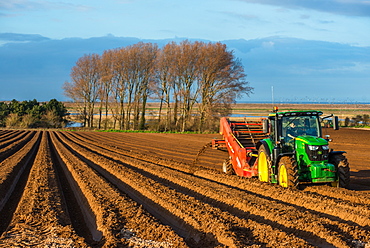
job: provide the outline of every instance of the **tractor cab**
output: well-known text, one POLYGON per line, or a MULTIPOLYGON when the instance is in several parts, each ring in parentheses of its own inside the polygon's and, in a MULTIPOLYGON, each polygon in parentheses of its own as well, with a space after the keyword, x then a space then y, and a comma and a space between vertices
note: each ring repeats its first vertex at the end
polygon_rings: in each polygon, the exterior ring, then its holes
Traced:
POLYGON ((306 141, 306 143, 328 143, 319 137, 322 137, 321 124, 320 116, 322 115, 322 111, 296 111, 294 112, 279 112, 270 114, 268 119, 270 120, 270 138, 272 142, 276 144, 276 148, 280 152, 292 152, 295 148, 294 144, 296 140, 306 141))

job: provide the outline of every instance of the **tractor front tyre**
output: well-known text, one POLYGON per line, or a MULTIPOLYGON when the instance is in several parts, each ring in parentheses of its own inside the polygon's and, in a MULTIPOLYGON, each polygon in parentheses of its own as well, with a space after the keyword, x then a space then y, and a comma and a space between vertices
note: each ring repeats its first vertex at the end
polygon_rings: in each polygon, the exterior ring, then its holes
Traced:
POLYGON ((228 175, 234 175, 235 173, 235 172, 232 165, 230 158, 229 159, 225 159, 222 165, 222 169, 223 173, 227 174, 228 175))
POLYGON ((286 188, 298 188, 298 172, 296 164, 293 158, 287 156, 280 158, 278 169, 278 184, 283 187, 286 188))
POLYGON ((349 164, 346 157, 345 156, 341 154, 337 154, 332 157, 329 162, 335 165, 336 169, 337 167, 338 180, 335 186, 342 188, 347 188, 349 187, 350 179, 350 169, 349 164))
POLYGON ((268 154, 264 145, 261 145, 258 150, 258 162, 257 166, 258 172, 258 179, 263 182, 270 182, 270 176, 271 160, 270 156, 268 154))

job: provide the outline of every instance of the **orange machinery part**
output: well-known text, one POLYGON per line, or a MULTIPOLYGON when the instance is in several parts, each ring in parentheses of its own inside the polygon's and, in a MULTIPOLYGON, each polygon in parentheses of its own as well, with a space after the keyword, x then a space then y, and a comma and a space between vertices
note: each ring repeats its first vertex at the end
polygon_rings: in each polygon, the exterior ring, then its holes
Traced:
MULTIPOLYGON (((220 121, 220 134, 223 135, 224 140, 215 140, 215 146, 222 147, 226 147, 228 151, 234 169, 237 175, 250 178, 258 175, 257 167, 255 163, 250 167, 249 163, 252 158, 252 149, 256 149, 253 147, 246 147, 248 148, 243 147, 235 136, 231 128, 231 124, 226 117, 222 117, 220 121)), ((233 125, 246 125, 246 123, 233 123, 233 125)))

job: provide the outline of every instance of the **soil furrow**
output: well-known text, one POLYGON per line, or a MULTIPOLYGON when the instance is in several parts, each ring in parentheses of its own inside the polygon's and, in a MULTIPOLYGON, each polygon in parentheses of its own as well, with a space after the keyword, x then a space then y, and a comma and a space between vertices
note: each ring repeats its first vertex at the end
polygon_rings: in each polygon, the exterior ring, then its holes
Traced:
POLYGON ((304 190, 313 194, 324 196, 339 202, 343 201, 349 204, 356 204, 356 208, 358 205, 362 205, 368 208, 370 207, 370 194, 368 193, 363 193, 355 191, 347 190, 339 188, 328 187, 324 187, 312 186, 313 187, 308 187, 304 190))
POLYGON ((104 226, 98 224, 97 215, 98 209, 100 206, 98 197, 94 196, 93 190, 89 184, 87 177, 91 177, 92 181, 96 176, 88 170, 84 170, 87 166, 81 161, 70 153, 68 150, 60 141, 55 135, 55 133, 52 133, 51 136, 52 141, 60 159, 60 165, 62 166, 63 172, 71 188, 75 198, 81 210, 86 225, 90 232, 91 236, 94 241, 100 241, 104 242, 103 237, 103 233, 106 236, 114 236, 110 233, 101 231, 104 229, 104 226))
MULTIPOLYGON (((261 196, 264 201, 266 206, 271 205, 271 202, 276 202, 272 204, 279 209, 287 209, 283 213, 279 211, 282 215, 291 220, 289 222, 301 223, 300 225, 303 230, 297 231, 306 236, 311 240, 315 238, 318 239, 315 233, 320 233, 321 240, 325 243, 326 239, 338 246, 345 246, 344 241, 351 242, 356 239, 363 239, 370 235, 367 228, 363 229, 359 225, 354 223, 350 226, 342 219, 331 215, 316 211, 306 211, 306 208, 299 207, 298 202, 300 204, 307 202, 307 208, 311 205, 316 205, 323 201, 321 207, 336 206, 335 210, 329 209, 329 213, 335 212, 344 213, 361 224, 367 224, 368 218, 368 213, 362 209, 358 211, 352 210, 352 215, 342 209, 329 201, 324 202, 322 198, 316 199, 311 196, 307 197, 303 197, 303 201, 301 200, 302 194, 297 197, 294 197, 297 192, 288 193, 290 201, 288 206, 283 200, 286 196, 286 192, 280 192, 279 190, 275 191, 275 196, 282 195, 276 201, 274 198, 261 196), (300 215, 293 216, 291 213, 296 213, 301 211, 300 215), (310 219, 309 223, 313 223, 312 225, 305 223, 309 219, 310 219), (362 218, 357 216, 357 215, 361 213, 362 218), (293 205, 293 201, 297 203, 293 205), (342 237, 339 239, 336 237, 342 237), (283 205, 279 207, 282 203, 283 205)), ((165 173, 159 168, 152 169, 152 173, 157 173, 160 177, 164 177, 165 173)), ((171 178, 167 181, 174 182, 184 180, 184 175, 182 175, 177 178, 171 178)), ((245 205, 263 205, 260 198, 254 202, 250 202, 245 205)), ((108 157, 119 159, 117 155, 104 151, 108 157)), ((195 184, 196 180, 197 179, 191 178, 188 181, 188 185, 195 184)), ((259 185, 254 185, 253 189, 260 188, 260 186, 267 186, 258 182, 259 185)), ((234 200, 232 197, 228 203, 232 203, 238 201, 238 196, 234 200)), ((268 186, 269 193, 274 191, 274 187, 268 186)), ((143 165, 141 169, 151 168, 147 165, 143 165)), ((266 213, 267 217, 271 211, 267 207, 266 213)), ((247 192, 249 199, 251 194, 257 195, 252 192, 247 192)), ((227 192, 225 189, 221 189, 218 193, 227 192)), ((173 171, 172 173, 166 173, 172 175, 177 173, 173 171)), ((281 222, 278 217, 276 221, 277 223, 281 222)), ((258 213, 261 214, 261 209, 258 209, 258 213)), ((227 194, 230 198, 231 193, 227 194)), ((146 175, 146 177, 150 177, 150 175, 146 175)), ((339 217, 344 217, 344 214, 339 217)), ((214 185, 213 190, 216 188, 214 185)))
MULTIPOLYGON (((71 147, 75 152, 79 152, 83 158, 85 157, 91 160, 90 165, 96 167, 98 164, 105 169, 112 175, 117 175, 117 176, 121 182, 114 183, 122 185, 120 188, 138 200, 146 206, 148 211, 154 210, 159 212, 153 214, 160 218, 163 216, 167 218, 162 220, 163 222, 180 227, 180 230, 185 229, 187 235, 186 237, 188 244, 203 242, 208 245, 217 242, 212 234, 207 235, 201 230, 199 230, 199 220, 197 220, 200 216, 196 214, 193 206, 191 206, 188 199, 182 200, 183 196, 178 195, 170 189, 162 187, 138 174, 133 173, 129 170, 122 171, 117 165, 113 168, 105 163, 106 159, 101 156, 96 156, 85 149, 80 147, 66 139, 64 139, 71 147), (137 193, 132 194, 132 190, 137 193), (162 199, 166 197, 166 201, 162 199), (127 188, 130 192, 127 192, 127 188)), ((232 242, 228 240, 228 244, 232 244, 232 242)), ((182 230, 180 235, 185 234, 182 230)))
POLYGON ((9 133, 13 131, 11 130, 0 130, 0 135, 4 135, 5 136, 9 133))
MULTIPOLYGON (((341 200, 337 200, 329 201, 330 200, 323 201, 323 197, 319 197, 312 194, 307 196, 305 195, 299 195, 299 198, 295 193, 289 195, 293 197, 286 197, 286 193, 282 194, 279 191, 276 195, 278 200, 292 199, 293 200, 286 203, 294 203, 303 204, 306 208, 323 212, 327 214, 337 213, 341 214, 337 217, 343 218, 346 220, 356 219, 358 224, 363 225, 369 225, 369 220, 368 216, 370 215, 369 210, 369 194, 361 194, 360 192, 350 193, 350 191, 343 189, 334 188, 326 187, 316 187, 321 189, 322 192, 328 191, 334 191, 333 196, 341 199, 345 196, 348 196, 349 194, 356 195, 355 197, 351 197, 351 199, 347 204, 339 203, 337 202, 341 200), (360 200, 362 204, 361 208, 361 204, 357 204, 360 200)), ((273 195, 275 191, 271 190, 271 185, 263 185, 262 194, 268 194, 269 196, 273 195)), ((248 190, 255 190, 260 191, 260 186, 254 184, 253 186, 248 188, 248 190)), ((120 152, 117 148, 114 152, 120 152)))
MULTIPOLYGON (((308 244, 299 238, 288 235, 283 232, 278 230, 273 227, 268 227, 269 225, 265 223, 262 224, 257 221, 250 220, 252 215, 248 215, 248 211, 243 213, 244 217, 231 216, 217 207, 219 206, 213 206, 200 202, 204 202, 205 195, 197 199, 193 196, 189 197, 190 190, 185 190, 184 193, 173 191, 171 186, 174 186, 175 184, 170 185, 170 187, 159 184, 154 179, 156 178, 142 171, 138 171, 136 167, 138 164, 131 166, 114 162, 104 162, 102 153, 98 155, 91 152, 88 156, 89 151, 81 146, 73 145, 74 150, 78 151, 84 154, 84 156, 94 159, 104 166, 111 167, 106 169, 117 174, 120 179, 132 185, 136 183, 141 182, 138 186, 134 185, 133 187, 138 189, 143 188, 147 189, 142 194, 149 195, 148 191, 156 190, 151 197, 161 191, 160 198, 154 199, 159 205, 164 206, 171 209, 175 208, 176 210, 171 210, 192 225, 199 228, 205 225, 206 226, 205 230, 213 231, 219 242, 225 242, 230 246, 230 241, 227 242, 227 234, 220 232, 219 228, 224 227, 221 229, 229 230, 231 237, 238 235, 233 231, 239 229, 234 226, 225 227, 223 223, 239 223, 235 225, 242 228, 251 229, 251 226, 259 228, 259 230, 264 230, 269 229, 270 231, 275 233, 288 243, 303 247, 309 246, 308 244), (141 185, 143 180, 137 179, 133 183, 134 177, 142 178, 144 175, 145 180, 152 179, 155 181, 150 183, 150 186, 141 185), (183 215, 185 202, 186 202, 185 209, 191 209, 193 214, 190 216, 183 215), (202 216, 206 214, 207 218, 200 220, 198 218, 197 212, 203 212, 202 216), (215 230, 211 229, 210 226, 215 227, 219 227, 215 230), (212 224, 207 222, 214 219, 212 224), (135 171, 137 173, 130 172, 130 170, 135 171), (122 168, 122 166, 126 166, 128 168, 122 168), (170 204, 174 204, 172 208, 170 204), (205 206, 208 210, 204 210, 205 206), (153 189, 154 187, 159 189, 153 189)), ((258 240, 261 238, 259 242, 263 242, 267 239, 258 236, 254 238, 252 234, 253 240, 258 240)), ((218 200, 212 199, 211 203, 218 200)), ((147 163, 141 166, 147 166, 147 163)), ((190 182, 189 188, 192 187, 190 182)), ((231 243, 235 245, 235 241, 231 243)), ((108 157, 112 155, 113 154, 109 154, 108 157)))
MULTIPOLYGON (((263 183, 256 180, 243 180, 233 176, 226 176, 222 174, 212 173, 212 171, 203 172, 201 170, 198 174, 205 178, 209 178, 218 182, 221 182, 234 187, 252 192, 261 196, 268 200, 273 200, 295 206, 299 206, 304 210, 310 211, 315 214, 319 214, 333 219, 337 218, 345 222, 350 221, 355 225, 364 226, 369 226, 370 222, 368 217, 370 213, 369 211, 370 205, 362 204, 358 204, 355 202, 351 202, 339 201, 335 199, 312 193, 306 191, 292 190, 286 190, 282 188, 263 183)), ((337 194, 341 192, 341 191, 350 192, 352 191, 322 186, 318 187, 323 191, 328 190, 338 190, 337 194)), ((361 192, 357 194, 361 197, 361 192)))
MULTIPOLYGON (((138 139, 128 133, 120 134, 109 134, 103 133, 102 135, 98 135, 93 133, 89 133, 83 136, 83 138, 87 138, 91 141, 95 141, 99 140, 106 145, 110 145, 120 149, 137 151, 143 154, 149 154, 164 158, 171 160, 187 163, 192 163, 196 156, 198 152, 205 144, 210 142, 210 140, 206 141, 187 142, 184 144, 180 142, 167 143, 165 139, 164 142, 156 142, 155 139, 148 139, 142 138, 138 139), (146 143, 146 146, 141 145, 146 143)), ((226 154, 221 151, 217 150, 213 150, 209 149, 208 153, 212 153, 216 158, 209 157, 206 161, 201 161, 209 166, 214 167, 213 164, 217 162, 217 157, 227 158, 226 154)), ((148 134, 151 135, 156 135, 154 134, 148 134)), ((171 141, 171 137, 169 140, 171 141)))
POLYGON ((34 130, 33 132, 21 132, 17 133, 18 135, 8 142, 5 142, 1 148, 0 149, 0 161, 4 160, 12 155, 18 150, 30 141, 35 134, 34 130))
MULTIPOLYGON (((283 201, 289 204, 302 205, 306 208, 325 214, 328 216, 334 215, 345 220, 350 220, 354 221, 360 225, 369 225, 369 219, 368 217, 370 214, 369 210, 370 206, 365 200, 368 198, 368 194, 362 194, 358 192, 354 193, 357 197, 353 197, 351 202, 345 204, 337 200, 326 197, 318 196, 314 194, 302 194, 302 192, 282 192, 281 189, 271 190, 275 188, 271 185, 259 183, 261 182, 254 183, 251 180, 252 185, 248 183, 240 189, 247 189, 248 191, 255 192, 263 196, 264 195, 280 201, 283 201), (355 204, 362 200, 362 204, 355 204)), ((110 147, 106 145, 100 145, 105 143, 101 141, 98 146, 113 152, 109 155, 114 157, 116 154, 120 154, 131 157, 139 156, 144 161, 146 160, 151 162, 158 163, 158 159, 154 159, 151 157, 145 156, 131 152, 127 152, 122 150, 110 147)), ((315 187, 321 189, 322 192, 329 191, 336 191, 336 194, 340 197, 347 194, 343 193, 351 194, 349 190, 326 187, 315 187)), ((183 170, 188 172, 187 166, 172 163, 174 168, 183 170)), ((227 181, 227 184, 235 187, 242 186, 234 181, 232 176, 232 179, 227 181)), ((225 180, 224 174, 218 178, 225 180)), ((166 164, 165 160, 161 165, 166 164)), ((167 160, 167 165, 171 165, 170 164, 167 160)), ((83 144, 87 144, 87 142, 83 142, 83 144)), ((93 145, 95 143, 89 143, 93 145)))
POLYGON ((76 235, 70 227, 70 221, 63 208, 61 199, 55 178, 55 173, 52 167, 52 163, 50 155, 50 151, 48 145, 47 134, 45 131, 42 137, 41 144, 35 159, 22 197, 15 212, 7 231, 2 236, 4 237, 0 240, 0 244, 9 247, 18 246, 21 242, 26 242, 31 246, 41 246, 48 247, 52 246, 63 247, 85 247, 83 240, 76 235))
POLYGON ((2 217, 2 221, 0 223, 0 233, 3 233, 7 229, 10 222, 20 200, 29 175, 30 170, 33 162, 36 156, 37 150, 39 146, 41 138, 40 132, 37 133, 30 142, 29 142, 22 148, 16 153, 12 156, 3 161, 0 165, 1 168, 0 173, 0 216, 2 217))
POLYGON ((265 199, 267 205, 269 203, 275 208, 273 212, 278 213, 282 218, 286 218, 295 226, 301 223, 301 228, 309 230, 323 239, 325 239, 332 243, 336 243, 336 247, 345 247, 341 241, 345 241, 349 246, 355 240, 359 240, 366 242, 370 242, 370 229, 368 225, 358 224, 366 220, 366 213, 356 219, 356 215, 347 211, 340 212, 341 208, 334 205, 324 199, 318 207, 314 205, 320 201, 311 201, 310 197, 299 191, 295 190, 288 190, 277 187, 271 188, 271 185, 267 185, 255 180, 250 180, 240 179, 233 176, 227 176, 211 171, 199 171, 195 174, 219 182, 223 182, 227 185, 234 186, 244 191, 249 194, 254 194, 265 199), (257 195, 255 192, 257 188, 264 188, 266 185, 266 191, 260 191, 257 195), (347 215, 352 216, 351 222, 348 220, 347 215), (298 222, 296 218, 303 220, 298 222), (341 240, 336 240, 337 236, 341 240), (252 188, 252 191, 247 190, 252 188), (286 211, 289 213, 284 213, 286 211), (327 230, 327 232, 322 231, 327 230))
POLYGON ((79 159, 65 143, 63 139, 59 140, 63 143, 63 153, 68 154, 69 162, 68 160, 69 168, 79 184, 82 191, 85 194, 91 208, 96 216, 98 227, 104 234, 105 242, 116 243, 124 242, 128 243, 133 242, 123 236, 127 230, 133 230, 137 238, 144 240, 149 240, 138 232, 136 222, 140 223, 146 220, 145 224, 140 226, 139 231, 147 232, 150 230, 163 230, 163 233, 152 233, 151 236, 157 238, 156 242, 161 242, 165 245, 170 246, 177 244, 181 246, 181 239, 173 233, 165 226, 160 224, 152 218, 145 214, 136 204, 113 188, 98 174, 91 169, 89 165, 79 159), (71 161, 79 161, 77 163, 71 161), (162 235, 166 232, 166 236, 162 235))
POLYGON ((26 134, 26 132, 13 130, 7 130, 9 131, 4 131, 0 133, 0 138, 1 136, 0 143, 0 148, 2 148, 4 144, 4 143, 8 143, 9 140, 15 137, 20 134, 26 134))
MULTIPOLYGON (((157 156, 167 156, 174 160, 183 160, 189 162, 191 161, 195 154, 189 154, 189 152, 183 151, 187 149, 183 149, 180 151, 176 151, 166 150, 158 148, 152 146, 150 150, 150 154, 157 156), (190 155, 188 159, 186 155, 190 155)), ((112 140, 102 139, 98 137, 95 137, 90 139, 92 141, 98 139, 106 144, 109 143, 109 144, 113 144, 117 147, 122 148, 128 150, 142 150, 140 149, 144 147, 140 144, 151 144, 151 142, 150 141, 136 140, 126 139, 128 138, 124 139, 130 141, 128 142, 123 143, 122 141, 114 139, 114 137, 112 140)), ((194 153, 193 149, 191 152, 194 153)))
POLYGON ((1 138, 0 145, 0 149, 2 149, 8 145, 13 143, 18 140, 21 139, 29 133, 30 132, 20 131, 15 131, 11 133, 10 133, 6 136, 2 136, 1 138))
MULTIPOLYGON (((55 139, 49 131, 48 140, 50 147, 50 154, 54 169, 56 173, 55 179, 57 184, 60 189, 60 193, 64 203, 65 203, 64 207, 66 214, 68 214, 71 224, 77 234, 85 240, 85 241, 81 243, 82 247, 85 243, 92 245, 96 243, 91 232, 89 227, 85 220, 84 216, 89 215, 83 211, 90 213, 90 209, 85 209, 83 203, 81 206, 76 197, 81 197, 80 195, 76 195, 81 191, 74 191, 74 187, 76 187, 76 184, 71 177, 71 174, 68 170, 65 164, 59 155, 56 149, 55 139)), ((96 231, 94 228, 93 232, 96 231)), ((92 226, 95 227, 95 225, 92 226)))
MULTIPOLYGON (((121 147, 117 147, 114 143, 110 143, 109 140, 103 139, 95 142, 95 141, 88 139, 87 140, 85 136, 77 135, 75 133, 67 132, 65 133, 75 138, 75 142, 85 145, 89 144, 93 147, 98 147, 109 152, 113 152, 114 154, 118 154, 145 162, 149 161, 155 163, 159 164, 166 167, 168 166, 172 168, 176 168, 176 169, 185 173, 193 173, 197 169, 201 169, 202 167, 201 165, 197 165, 196 169, 191 163, 185 163, 180 161, 173 160, 173 158, 169 159, 165 157, 158 157, 151 153, 144 154, 135 150, 126 149, 121 147)), ((189 161, 194 161, 194 157, 191 155, 186 155, 190 158, 186 159, 189 161)))

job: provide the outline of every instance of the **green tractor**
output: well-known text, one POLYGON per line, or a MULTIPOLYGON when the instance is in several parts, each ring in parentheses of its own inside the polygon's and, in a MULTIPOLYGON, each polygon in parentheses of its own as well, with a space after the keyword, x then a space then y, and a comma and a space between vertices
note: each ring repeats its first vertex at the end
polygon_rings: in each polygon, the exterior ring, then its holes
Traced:
POLYGON ((260 181, 276 183, 284 187, 292 187, 297 188, 302 185, 307 184, 327 184, 336 187, 348 188, 349 184, 350 174, 349 163, 344 155, 345 151, 334 151, 329 148, 329 136, 322 138, 322 130, 321 125, 324 119, 332 117, 332 125, 335 130, 339 130, 338 118, 331 116, 321 117, 323 113, 320 111, 298 111, 278 112, 277 107, 268 117, 264 122, 264 132, 269 133, 269 137, 259 141, 256 147, 258 150, 258 177, 260 181))

